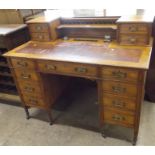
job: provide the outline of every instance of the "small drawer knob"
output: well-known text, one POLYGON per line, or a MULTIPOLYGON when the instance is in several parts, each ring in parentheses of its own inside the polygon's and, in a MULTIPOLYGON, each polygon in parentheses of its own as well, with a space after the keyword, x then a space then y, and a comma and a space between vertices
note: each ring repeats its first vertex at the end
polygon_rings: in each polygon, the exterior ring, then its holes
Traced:
POLYGON ((39 35, 38 37, 39 39, 43 39, 43 35, 39 35))
POLYGON ((129 38, 129 40, 131 43, 135 43, 137 41, 136 38, 129 38))
POLYGON ((36 99, 30 98, 29 101, 31 104, 37 104, 38 102, 36 99))
POLYGON ((31 77, 31 75, 29 74, 22 73, 21 76, 23 79, 30 79, 31 77))
POLYGON ((41 26, 36 26, 36 28, 35 26, 36 30, 41 30, 42 29, 41 26))
POLYGON ((24 87, 24 90, 27 92, 34 92, 35 88, 29 87, 25 86, 27 87, 24 87))

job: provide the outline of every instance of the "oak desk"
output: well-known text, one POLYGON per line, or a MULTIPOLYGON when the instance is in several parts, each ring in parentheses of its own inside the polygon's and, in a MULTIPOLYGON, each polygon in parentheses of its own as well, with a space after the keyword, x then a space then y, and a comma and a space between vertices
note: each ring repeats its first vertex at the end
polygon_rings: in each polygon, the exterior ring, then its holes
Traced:
POLYGON ((64 40, 60 39, 52 42, 41 42, 31 41, 20 46, 5 54, 4 55, 8 60, 11 69, 20 95, 28 118, 29 118, 28 107, 36 107, 44 109, 48 112, 51 124, 52 124, 51 107, 56 100, 66 87, 69 76, 82 77, 96 80, 98 89, 98 98, 100 113, 100 122, 103 135, 105 134, 104 126, 107 124, 111 124, 133 129, 134 135, 132 141, 134 145, 136 142, 138 131, 140 116, 140 108, 143 100, 145 76, 146 71, 149 65, 151 51, 151 47, 147 46, 124 46, 119 45, 115 42, 105 43, 101 40, 93 41, 75 41, 74 39, 64 40), (51 73, 53 76, 48 77, 51 73))

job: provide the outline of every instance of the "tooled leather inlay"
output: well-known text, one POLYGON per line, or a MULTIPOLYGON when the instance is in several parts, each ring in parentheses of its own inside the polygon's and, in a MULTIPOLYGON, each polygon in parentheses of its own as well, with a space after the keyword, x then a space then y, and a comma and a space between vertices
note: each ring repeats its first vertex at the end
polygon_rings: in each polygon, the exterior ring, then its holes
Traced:
POLYGON ((27 44, 29 45, 15 52, 19 53, 36 54, 49 56, 49 58, 56 57, 62 58, 62 59, 66 57, 67 58, 71 58, 75 57, 83 59, 86 58, 91 60, 92 58, 93 60, 95 59, 99 61, 105 60, 122 61, 138 62, 142 52, 143 51, 139 49, 115 48, 111 48, 107 47, 110 45, 107 43, 103 43, 103 44, 95 42, 78 41, 76 42, 58 42, 56 45, 39 43, 37 44, 33 43, 27 44))

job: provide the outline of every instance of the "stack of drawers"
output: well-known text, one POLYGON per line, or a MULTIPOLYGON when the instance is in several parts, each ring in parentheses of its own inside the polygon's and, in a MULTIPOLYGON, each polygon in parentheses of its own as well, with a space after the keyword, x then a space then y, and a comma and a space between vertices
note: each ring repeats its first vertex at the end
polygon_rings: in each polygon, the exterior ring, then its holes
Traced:
POLYGON ((38 107, 42 108, 46 107, 45 102, 46 102, 44 98, 43 100, 43 91, 42 86, 40 82, 40 75, 35 70, 35 63, 31 60, 24 59, 12 58, 11 61, 15 75, 17 83, 18 88, 19 86, 19 91, 21 95, 25 105, 27 106, 38 107))
POLYGON ((150 43, 150 39, 152 28, 152 18, 148 19, 146 19, 142 16, 132 16, 127 18, 121 17, 117 22, 118 29, 117 32, 117 38, 118 42, 122 45, 148 45, 150 43))
POLYGON ((103 123, 104 124, 108 123, 110 124, 119 125, 124 127, 131 128, 135 129, 136 125, 136 120, 138 116, 138 111, 137 111, 140 104, 139 100, 138 91, 140 92, 143 90, 138 90, 140 84, 142 87, 142 80, 140 80, 140 72, 136 70, 127 69, 121 68, 108 67, 104 67, 102 70, 102 79, 103 77, 102 86, 102 110, 101 119, 103 123))
POLYGON ((31 35, 31 39, 35 41, 43 41, 47 42, 45 41, 50 41, 51 39, 50 31, 49 24, 47 23, 36 23, 32 24, 29 24, 29 30, 31 35))

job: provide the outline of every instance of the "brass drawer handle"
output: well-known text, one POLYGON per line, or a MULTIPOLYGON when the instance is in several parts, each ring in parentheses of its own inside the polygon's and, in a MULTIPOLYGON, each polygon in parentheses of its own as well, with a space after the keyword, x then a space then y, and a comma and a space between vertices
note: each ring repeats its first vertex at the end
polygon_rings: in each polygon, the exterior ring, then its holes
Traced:
POLYGON ((44 39, 44 36, 42 35, 38 35, 39 40, 40 39, 44 39))
POLYGON ((24 87, 24 90, 28 92, 34 92, 35 90, 35 88, 29 87, 25 86, 27 87, 24 87))
POLYGON ((138 27, 134 26, 130 26, 129 29, 130 32, 134 32, 138 31, 138 27))
POLYGON ((36 31, 37 30, 41 30, 43 28, 40 26, 35 26, 36 31))
POLYGON ((114 107, 122 108, 125 107, 125 103, 121 101, 117 100, 113 100, 112 103, 114 107))
POLYGON ((56 70, 57 69, 55 65, 52 65, 48 64, 44 66, 49 70, 56 70))
POLYGON ((17 64, 22 67, 27 67, 29 65, 27 64, 29 63, 25 62, 18 61, 17 64))
POLYGON ((113 71, 112 74, 115 78, 122 79, 127 77, 127 73, 126 73, 119 71, 113 71))
POLYGON ((118 85, 119 86, 112 86, 112 91, 116 93, 125 93, 126 92, 126 88, 122 87, 118 85))
POLYGON ((30 79, 31 77, 31 75, 30 74, 26 74, 22 73, 21 76, 23 79, 30 79))
POLYGON ((125 117, 117 114, 116 114, 112 116, 112 119, 115 121, 124 121, 125 119, 125 117))
POLYGON ((87 68, 81 67, 77 67, 76 66, 75 71, 81 73, 86 73, 88 71, 87 68))
POLYGON ((132 43, 134 43, 138 40, 135 38, 129 38, 129 41, 132 43))
POLYGON ((30 97, 29 102, 32 104, 37 104, 39 102, 35 99, 31 99, 30 97))

